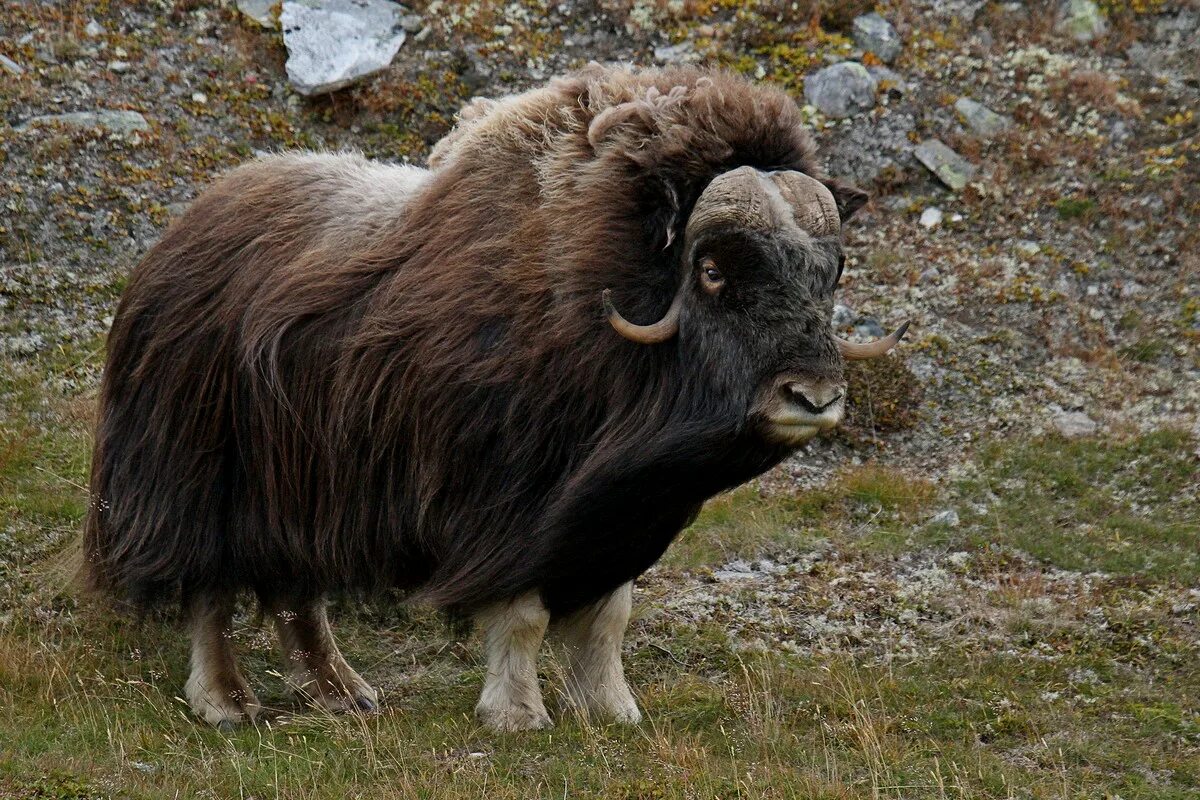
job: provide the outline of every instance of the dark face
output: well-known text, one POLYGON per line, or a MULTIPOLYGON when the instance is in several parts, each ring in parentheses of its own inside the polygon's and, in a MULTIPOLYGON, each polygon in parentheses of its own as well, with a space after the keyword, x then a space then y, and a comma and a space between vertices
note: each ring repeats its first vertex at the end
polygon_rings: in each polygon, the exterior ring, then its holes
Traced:
POLYGON ((797 230, 767 234, 728 225, 706 231, 689 247, 686 280, 691 285, 680 336, 688 340, 688 350, 718 359, 718 369, 705 371, 727 385, 713 388, 728 397, 738 397, 749 426, 769 443, 796 446, 837 424, 843 416, 845 385, 842 359, 830 333, 833 294, 841 274, 842 250, 838 235, 814 237, 797 230))

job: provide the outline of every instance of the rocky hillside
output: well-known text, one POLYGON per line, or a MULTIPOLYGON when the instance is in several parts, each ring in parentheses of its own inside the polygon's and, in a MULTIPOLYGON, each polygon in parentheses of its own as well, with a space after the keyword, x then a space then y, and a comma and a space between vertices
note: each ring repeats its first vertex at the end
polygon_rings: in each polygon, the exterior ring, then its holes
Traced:
MULTIPOLYGON (((792 91, 817 132, 829 171, 873 188, 875 201, 849 232, 850 255, 837 323, 846 331, 872 336, 908 317, 915 322, 902 362, 858 373, 851 425, 834 446, 819 442, 801 460, 866 456, 882 445, 891 459, 930 466, 951 464, 972 441, 1013 431, 1056 429, 1067 434, 1197 424, 1200 320, 1200 124, 1200 12, 1194 4, 1163 2, 936 2, 861 3, 604 0, 600 2, 428 2, 393 8, 391 40, 360 56, 376 71, 335 92, 314 94, 302 71, 321 71, 321 42, 284 42, 276 4, 247 2, 65 2, 8 4, 0 20, 4 91, 0 98, 0 301, 5 319, 0 354, 16 361, 103 333, 124 274, 162 228, 215 174, 260 152, 296 147, 357 149, 379 158, 420 162, 468 97, 514 93, 589 60, 722 65, 792 91)), ((88 386, 94 373, 68 378, 88 386)))

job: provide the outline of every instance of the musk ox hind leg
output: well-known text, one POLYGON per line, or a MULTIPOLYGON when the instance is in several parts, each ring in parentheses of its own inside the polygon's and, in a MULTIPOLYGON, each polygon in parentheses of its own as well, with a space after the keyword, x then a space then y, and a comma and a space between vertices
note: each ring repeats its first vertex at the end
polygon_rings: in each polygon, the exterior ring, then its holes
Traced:
POLYGON ((628 723, 639 723, 641 715, 625 678, 621 655, 623 638, 632 611, 632 583, 626 583, 600 600, 555 622, 555 629, 562 641, 566 665, 566 693, 569 704, 581 713, 628 723))
POLYGON ((547 728, 552 724, 543 702, 537 674, 537 658, 549 621, 549 612, 545 609, 536 591, 487 607, 475 616, 483 631, 486 649, 487 673, 482 693, 476 707, 476 714, 483 723, 498 731, 513 731, 547 728))
POLYGON ((337 645, 327 616, 326 603, 323 597, 296 602, 275 598, 266 605, 274 623, 287 667, 289 684, 303 697, 321 707, 334 712, 373 711, 378 707, 378 693, 346 662, 337 645))
POLYGON ((232 639, 232 624, 236 595, 229 591, 199 591, 189 598, 187 605, 192 642, 191 671, 185 686, 185 696, 194 712, 208 723, 228 731, 238 724, 253 720, 260 708, 257 698, 238 670, 232 639))

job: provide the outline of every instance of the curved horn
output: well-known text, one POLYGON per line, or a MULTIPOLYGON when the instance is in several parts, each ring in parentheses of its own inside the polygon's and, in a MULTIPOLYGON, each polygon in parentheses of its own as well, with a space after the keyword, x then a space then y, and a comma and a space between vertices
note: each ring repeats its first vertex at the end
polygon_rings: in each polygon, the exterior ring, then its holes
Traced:
POLYGON ((803 230, 815 237, 829 236, 837 234, 840 228, 840 220, 835 199, 828 187, 816 179, 802 172, 791 170, 772 173, 769 178, 791 210, 794 222, 803 230))
POLYGON ((908 329, 911 322, 907 321, 886 337, 867 343, 856 343, 848 341, 837 336, 833 337, 839 351, 845 360, 861 360, 873 358, 884 354, 898 344, 908 329))
POLYGON ((611 297, 611 290, 605 289, 602 294, 602 301, 606 317, 614 329, 623 337, 639 344, 657 344, 667 341, 678 332, 686 283, 681 283, 671 305, 662 319, 649 325, 638 325, 627 320, 614 307, 611 297))

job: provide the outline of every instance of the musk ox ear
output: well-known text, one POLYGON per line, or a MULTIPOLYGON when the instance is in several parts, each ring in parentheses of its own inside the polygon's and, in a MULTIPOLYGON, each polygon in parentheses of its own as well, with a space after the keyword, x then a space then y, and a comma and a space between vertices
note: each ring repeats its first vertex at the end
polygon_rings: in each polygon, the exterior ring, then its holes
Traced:
POLYGON ((840 219, 843 224, 855 213, 868 202, 870 195, 866 192, 858 188, 833 179, 823 181, 824 185, 829 189, 834 198, 840 219))

